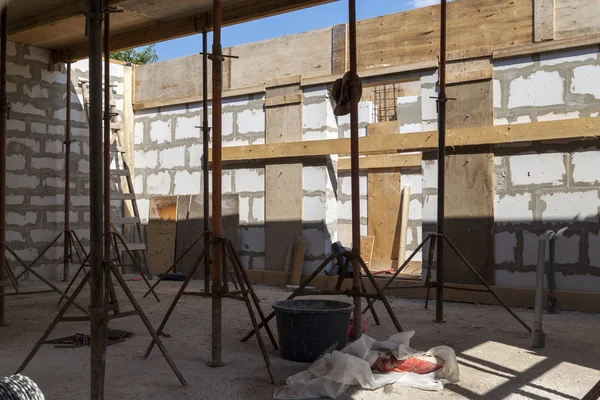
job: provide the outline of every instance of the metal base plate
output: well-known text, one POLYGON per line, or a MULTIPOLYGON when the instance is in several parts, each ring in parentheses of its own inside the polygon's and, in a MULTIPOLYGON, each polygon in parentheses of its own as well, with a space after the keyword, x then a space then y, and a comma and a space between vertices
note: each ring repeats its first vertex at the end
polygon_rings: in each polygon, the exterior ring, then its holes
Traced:
POLYGON ((206 365, 213 368, 221 367, 226 365, 226 364, 222 362, 217 362, 209 361, 205 363, 207 364, 206 365))

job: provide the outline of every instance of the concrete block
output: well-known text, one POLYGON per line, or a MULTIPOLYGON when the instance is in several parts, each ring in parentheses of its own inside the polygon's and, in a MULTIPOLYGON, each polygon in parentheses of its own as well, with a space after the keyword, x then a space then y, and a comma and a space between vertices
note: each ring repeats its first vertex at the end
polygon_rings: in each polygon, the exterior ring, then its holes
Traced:
POLYGON ((510 168, 510 174, 513 185, 517 186, 524 185, 549 184, 555 186, 559 186, 565 183, 566 172, 565 159, 566 155, 561 153, 543 153, 539 154, 521 154, 508 157, 510 168))
POLYGON ((600 183, 600 168, 598 168, 598 160, 600 156, 600 152, 591 150, 593 151, 580 151, 572 154, 573 172, 573 179, 575 182, 592 183, 600 183))
POLYGON ((573 70, 573 77, 571 81, 571 92, 575 94, 592 94, 596 99, 600 99, 600 66, 596 65, 590 65, 588 66, 582 66, 578 67, 573 70))
POLYGON ((502 106, 502 96, 501 85, 501 81, 497 79, 496 78, 493 82, 493 102, 494 108, 501 108, 502 106))
POLYGON ((47 98, 49 97, 49 93, 48 89, 41 87, 43 86, 37 85, 29 85, 25 84, 24 86, 23 84, 23 94, 27 95, 28 97, 32 99, 47 98))
POLYGON ((202 136, 201 129, 196 127, 202 125, 202 120, 198 117, 180 117, 176 119, 175 132, 175 140, 192 139, 200 139, 202 136))
POLYGON ((17 84, 13 82, 7 82, 6 85, 6 89, 7 93, 13 93, 17 92, 17 84))
MULTIPOLYGON (((231 170, 223 170, 222 175, 222 191, 224 194, 229 193, 235 193, 232 186, 233 182, 233 175, 231 170)), ((212 192, 212 173, 209 173, 209 192, 212 192)))
POLYGON ((143 144, 144 142, 144 122, 140 121, 136 121, 134 126, 134 144, 138 145, 139 144, 143 144))
POLYGON ((322 87, 306 87, 308 88, 303 88, 303 92, 304 98, 314 98, 316 97, 329 98, 329 93, 327 89, 322 87))
POLYGON ((345 220, 350 221, 352 218, 352 214, 351 201, 349 200, 347 201, 338 201, 337 204, 337 210, 338 220, 345 220))
POLYGON ((246 192, 264 192, 265 188, 265 179, 264 170, 260 169, 238 169, 235 173, 235 190, 237 193, 246 192))
POLYGON ((50 229, 33 229, 31 230, 30 231, 30 236, 34 244, 35 243, 39 243, 48 242, 52 240, 58 233, 57 231, 50 229))
POLYGON ((7 230, 5 233, 5 239, 7 243, 22 242, 26 241, 25 240, 22 234, 18 232, 14 231, 7 230))
POLYGON ((303 221, 320 222, 324 221, 326 216, 326 203, 324 197, 318 196, 303 196, 303 221))
POLYGON ((21 260, 26 261, 32 261, 39 256, 39 252, 36 248, 30 247, 29 248, 22 250, 15 250, 15 252, 21 260))
POLYGON ((30 188, 37 188, 39 185, 39 178, 36 176, 31 176, 11 173, 7 173, 6 178, 6 186, 13 189, 30 188))
POLYGON ((158 164, 158 151, 156 150, 147 151, 141 150, 136 150, 134 156, 135 164, 135 168, 138 169, 148 168, 151 169, 157 168, 158 164))
POLYGON ((37 212, 28 212, 23 213, 9 212, 6 213, 6 224, 14 226, 23 226, 35 224, 37 223, 37 212))
POLYGON ((24 204, 24 196, 22 195, 6 195, 6 201, 7 205, 20 205, 24 204))
POLYGON ((202 165, 202 160, 203 152, 202 145, 200 144, 195 144, 188 147, 189 167, 201 167, 202 165))
POLYGON ((201 190, 201 174, 200 172, 176 171, 174 175, 174 183, 175 185, 173 194, 178 195, 188 194, 191 195, 195 194, 199 194, 201 190))
POLYGON ((306 129, 319 130, 326 129, 328 125, 328 112, 327 101, 324 101, 320 103, 308 104, 304 104, 302 112, 303 120, 303 128, 306 129))
POLYGON ((16 102, 11 104, 11 112, 25 114, 41 116, 46 117, 46 111, 37 108, 31 103, 16 102))
MULTIPOLYGON (((13 118, 7 121, 7 129, 8 131, 12 131, 25 132, 26 130, 26 125, 24 121, 21 121, 13 118)), ((46 131, 42 132, 45 133, 45 132, 46 131)))
POLYGON ((62 154, 63 150, 63 142, 60 140, 45 140, 44 143, 44 149, 46 153, 57 154, 62 154))
POLYGON ((265 223, 265 197, 253 197, 251 201, 252 205, 251 207, 252 213, 252 221, 259 223, 265 223))
POLYGON ((534 65, 533 61, 531 56, 524 56, 520 57, 507 59, 496 60, 494 63, 494 72, 498 71, 515 70, 533 67, 534 65))
POLYGON ((422 219, 423 223, 436 223, 437 219, 437 201, 438 195, 425 195, 424 198, 423 208, 422 215, 422 219))
MULTIPOLYGON (((572 236, 563 236, 556 241, 556 249, 555 262, 558 264, 575 264, 579 262, 580 246, 581 239, 579 235, 574 235, 572 236)), ((537 265, 537 249, 538 241, 541 240, 547 239, 547 236, 543 234, 538 234, 527 231, 523 231, 523 265, 530 266, 537 265)), ((549 246, 546 244, 546 260, 549 260, 549 246)))
POLYGON ((590 262, 590 266, 595 267, 600 267, 600 233, 596 233, 590 232, 588 235, 588 255, 590 262))
MULTIPOLYGON (((57 177, 49 177, 44 179, 43 180, 43 186, 45 187, 64 188, 65 186, 65 180, 61 178, 57 177)), ((76 183, 71 181, 70 185, 71 189, 76 187, 76 183)))
POLYGON ((513 108, 529 106, 533 106, 537 107, 561 104, 564 104, 564 90, 563 79, 557 71, 550 72, 544 71, 537 71, 527 77, 519 77, 510 82, 508 109, 513 108))
POLYGON ((26 161, 25 156, 24 156, 20 154, 11 154, 13 155, 9 155, 6 157, 7 169, 9 171, 13 170, 16 171, 20 171, 24 169, 25 167, 26 161))
POLYGON ((168 106, 160 107, 160 115, 163 116, 181 115, 186 113, 187 109, 185 105, 175 105, 173 106, 168 106))
POLYGON ((251 201, 250 197, 244 196, 240 196, 239 199, 239 214, 240 222, 241 224, 245 224, 249 223, 251 219, 250 214, 250 201, 251 201))
POLYGON ((329 238, 327 233, 321 230, 317 229, 303 229, 303 235, 307 242, 306 255, 308 257, 322 257, 331 252, 331 241, 329 238))
POLYGON ((590 61, 595 62, 597 57, 597 48, 582 48, 584 49, 563 50, 558 52, 542 53, 540 55, 540 66, 543 67, 577 62, 590 61))
MULTIPOLYGON (((25 78, 31 78, 31 69, 29 65, 25 65, 17 64, 11 62, 7 62, 7 76, 19 76, 25 78)), ((42 69, 42 77, 44 71, 42 69)))
POLYGON ((494 218, 497 223, 520 223, 533 222, 532 201, 532 197, 531 193, 523 193, 525 194, 503 195, 495 194, 495 201, 494 218))
POLYGON ((517 239, 515 233, 507 232, 497 232, 494 239, 495 245, 495 264, 508 263, 515 263, 516 253, 517 239))
POLYGON ((338 181, 338 192, 344 195, 346 195, 350 196, 351 194, 351 177, 349 176, 339 176, 338 181))
POLYGON ((143 223, 147 223, 148 222, 149 214, 149 206, 150 200, 148 199, 139 199, 138 197, 137 201, 138 209, 140 216, 141 219, 143 223))
POLYGON ((597 189, 591 191, 562 193, 546 194, 539 197, 544 202, 546 206, 542 213, 542 222, 547 222, 565 224, 574 221, 584 221, 597 223, 599 220, 598 216, 600 204, 600 200, 597 189))
POLYGON ((66 74, 60 71, 48 71, 47 69, 43 68, 41 70, 41 79, 49 83, 66 84, 66 74))
POLYGON ((169 172, 159 172, 152 174, 148 175, 146 179, 146 193, 153 195, 166 195, 170 193, 171 187, 171 177, 169 172))
POLYGON ((31 167, 34 169, 49 169, 57 171, 61 171, 64 170, 64 159, 58 158, 57 159, 53 158, 31 158, 31 167))
POLYGON ((400 128, 400 133, 403 134, 408 133, 421 132, 422 130, 422 124, 420 123, 415 123, 411 124, 402 124, 400 128))
POLYGON ((236 121, 238 133, 242 134, 254 132, 265 132, 265 111, 258 109, 252 110, 245 110, 236 114, 236 121))
POLYGON ((171 132, 171 120, 165 121, 158 120, 150 123, 150 140, 159 144, 163 143, 167 143, 172 141, 171 132))
POLYGON ((256 228, 240 227, 240 251, 248 252, 263 253, 265 252, 265 229, 261 227, 256 228))
MULTIPOLYGON (((65 219, 65 212, 63 211, 46 211, 46 221, 49 223, 63 223, 65 219)), ((79 222, 79 213, 77 212, 70 212, 70 222, 75 223, 79 222)))
POLYGON ((144 176, 140 174, 136 174, 134 180, 134 191, 139 194, 144 193, 144 176))
POLYGON ((316 191, 320 191, 324 192, 326 189, 327 179, 327 170, 325 166, 307 166, 303 168, 303 190, 311 192, 316 191))
POLYGON ((406 185, 410 185, 411 189, 411 194, 418 194, 422 193, 422 174, 417 172, 411 173, 407 171, 401 175, 401 187, 403 190, 406 185))
POLYGON ((368 203, 367 199, 360 199, 360 215, 361 219, 365 219, 368 218, 368 203))
POLYGON ((265 269, 266 261, 266 257, 260 256, 254 256, 251 258, 252 268, 252 269, 257 270, 263 270, 265 269))
POLYGON ((177 167, 185 167, 185 146, 178 146, 162 150, 160 150, 159 155, 159 159, 160 167, 166 169, 177 167))
POLYGON ((573 111, 575 112, 564 113, 560 113, 556 114, 552 112, 544 115, 540 115, 537 117, 537 121, 552 121, 570 119, 574 119, 579 118, 579 111, 573 111))
POLYGON ((437 112, 436 101, 433 97, 437 96, 437 92, 435 88, 422 88, 421 105, 421 115, 423 120, 437 120, 437 112))
POLYGON ((438 173, 437 160, 422 160, 422 189, 437 189, 438 179, 438 173))
POLYGON ((366 174, 362 173, 359 176, 359 192, 361 196, 367 196, 368 194, 368 177, 366 174))
MULTIPOLYGON (((17 55, 17 50, 15 42, 7 41, 7 55, 12 57, 17 55)), ((20 47, 23 46, 19 44, 20 47)))
POLYGON ((420 200, 416 199, 412 199, 409 204, 409 213, 408 220, 413 221, 418 221, 422 220, 423 216, 423 206, 420 200))

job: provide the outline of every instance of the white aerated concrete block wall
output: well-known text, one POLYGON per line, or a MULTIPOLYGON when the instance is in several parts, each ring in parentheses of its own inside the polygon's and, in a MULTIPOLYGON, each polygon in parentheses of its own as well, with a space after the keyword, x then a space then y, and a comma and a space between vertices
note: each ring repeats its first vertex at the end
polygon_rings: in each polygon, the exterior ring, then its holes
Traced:
MULTIPOLYGON (((71 199, 70 226, 78 235, 85 247, 89 247, 89 145, 87 117, 84 106, 82 92, 78 82, 78 78, 87 78, 87 59, 72 64, 73 80, 67 84, 65 66, 52 64, 50 51, 9 42, 7 50, 7 95, 11 110, 7 126, 7 171, 6 198, 7 202, 6 229, 7 244, 25 261, 32 261, 64 228, 65 155, 64 151, 67 86, 71 90, 72 138, 76 140, 71 146, 71 199)), ((62 277, 62 264, 63 242, 62 237, 39 261, 39 273, 51 279, 62 277)), ((122 85, 125 66, 111 64, 111 83, 122 85)), ((117 93, 113 96, 118 103, 122 99, 122 93, 117 93)))
MULTIPOLYGON (((329 157, 323 157, 305 161, 303 168, 303 207, 302 211, 303 235, 307 240, 307 249, 303 269, 304 273, 312 273, 331 252, 331 244, 337 240, 337 213, 336 190, 338 185, 337 170, 337 155, 329 157)), ((333 113, 333 106, 328 89, 323 87, 304 88, 303 99, 303 141, 333 139, 337 138, 339 131, 336 118, 333 113)))
MULTIPOLYGON (((535 265, 537 261, 537 241, 546 237, 545 231, 568 227, 564 237, 558 239, 556 243, 557 285, 559 290, 598 291, 600 287, 600 270, 598 266, 598 214, 600 210, 600 177, 597 166, 600 154, 595 143, 583 147, 581 143, 540 142, 496 146, 495 241, 496 282, 498 286, 535 287, 535 265)), ((596 117, 600 109, 600 93, 597 89, 600 81, 600 62, 597 46, 581 49, 542 54, 538 60, 527 57, 496 62, 494 69, 494 102, 495 124, 500 125, 579 118, 596 117)))

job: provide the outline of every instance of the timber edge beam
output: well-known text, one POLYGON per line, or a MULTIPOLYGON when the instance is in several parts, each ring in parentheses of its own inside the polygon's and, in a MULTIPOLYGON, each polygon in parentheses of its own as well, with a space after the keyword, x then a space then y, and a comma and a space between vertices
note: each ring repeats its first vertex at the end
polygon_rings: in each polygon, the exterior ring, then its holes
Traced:
MULTIPOLYGON (((590 117, 570 120, 535 122, 523 124, 488 126, 454 129, 447 129, 447 148, 463 146, 503 144, 568 139, 582 140, 600 137, 600 118, 590 117)), ((223 147, 223 162, 258 160, 268 160, 301 157, 327 156, 334 154, 347 154, 350 148, 350 139, 331 139, 325 140, 291 142, 242 146, 223 147)), ((387 154, 438 149, 437 131, 377 136, 360 137, 360 154, 387 154)))

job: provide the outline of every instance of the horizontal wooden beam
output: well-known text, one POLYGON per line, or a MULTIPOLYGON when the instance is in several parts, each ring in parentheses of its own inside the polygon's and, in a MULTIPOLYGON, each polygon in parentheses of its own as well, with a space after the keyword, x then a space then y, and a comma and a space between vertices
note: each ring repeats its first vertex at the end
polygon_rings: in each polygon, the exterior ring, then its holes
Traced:
MULTIPOLYGON (((137 30, 111 35, 110 43, 111 51, 116 51, 129 48, 137 47, 190 35, 201 31, 205 13, 195 15, 192 15, 172 21, 158 23, 137 30)), ((259 2, 255 0, 249 0, 244 3, 223 7, 222 12, 222 18, 223 26, 228 26, 257 19, 331 2, 336 0, 264 0, 259 2)), ((55 62, 67 62, 67 56, 73 61, 86 58, 88 54, 87 42, 68 49, 55 50, 53 58, 55 62)), ((212 23, 209 23, 208 30, 212 29, 212 23)), ((209 22, 211 17, 209 12, 209 22)))
MULTIPOLYGON (((422 158, 421 154, 384 154, 380 155, 371 155, 360 158, 360 169, 363 170, 384 169, 405 168, 420 168, 422 158)), ((350 158, 340 158, 338 161, 338 171, 350 171, 351 167, 350 158)))
POLYGON ((518 46, 495 49, 493 52, 493 58, 498 59, 509 58, 555 51, 596 45, 600 44, 600 34, 593 35, 582 37, 548 41, 518 46))
MULTIPOLYGON (((600 118, 581 118, 566 120, 537 122, 526 124, 475 127, 469 128, 451 129, 447 131, 447 148, 470 145, 498 144, 565 139, 583 139, 600 137, 600 118)), ((350 148, 350 139, 333 139, 325 140, 279 143, 245 146, 223 147, 223 161, 233 161, 279 159, 299 157, 306 157, 325 156, 333 154, 347 154, 350 148)), ((359 144, 360 154, 383 154, 430 150, 437 149, 437 131, 424 132, 378 136, 369 136, 360 138, 359 144)))
MULTIPOLYGON (((34 14, 14 20, 8 22, 8 35, 19 33, 24 31, 42 26, 48 25, 77 16, 81 16, 90 10, 89 1, 75 0, 64 1, 62 5, 46 10, 34 9, 34 14)), ((109 0, 109 5, 114 6, 127 0, 109 0)))

